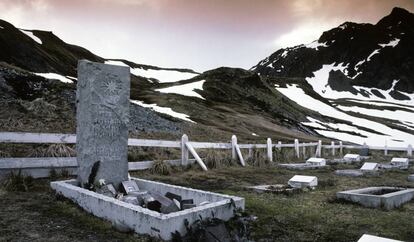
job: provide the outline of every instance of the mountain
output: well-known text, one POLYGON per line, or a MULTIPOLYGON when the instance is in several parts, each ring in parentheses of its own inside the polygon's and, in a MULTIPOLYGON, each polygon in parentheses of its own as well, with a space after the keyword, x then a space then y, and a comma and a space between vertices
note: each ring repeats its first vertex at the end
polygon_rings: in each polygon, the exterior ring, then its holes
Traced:
POLYGON ((161 137, 178 138, 183 133, 189 134, 191 139, 206 141, 229 140, 231 134, 237 134, 241 140, 263 140, 269 136, 275 140, 290 141, 295 138, 306 141, 336 139, 353 143, 377 145, 404 146, 414 142, 414 132, 413 73, 409 72, 414 68, 413 59, 414 23, 412 14, 403 9, 396 8, 376 24, 359 24, 347 22, 322 34, 320 38, 312 43, 278 50, 249 70, 223 67, 199 73, 190 69, 166 68, 143 64, 121 59, 105 59, 81 47, 67 44, 51 32, 19 29, 4 21, 0 21, 0 104, 3 108, 0 114, 0 130, 5 131, 75 132, 75 101, 77 60, 84 59, 109 64, 129 66, 131 71, 131 132, 139 137, 161 137))
POLYGON ((131 71, 131 131, 137 131, 141 137, 155 132, 172 134, 177 137, 184 132, 190 133, 190 137, 217 140, 229 139, 232 133, 246 139, 263 139, 267 137, 284 140, 299 138, 303 140, 317 140, 316 132, 300 123, 306 120, 306 115, 314 116, 322 120, 335 122, 334 118, 326 118, 287 99, 264 81, 254 72, 233 68, 219 68, 201 74, 189 69, 167 68, 135 63, 127 60, 102 58, 81 47, 66 43, 51 32, 46 31, 19 29, 7 22, 0 20, 0 104, 3 108, 0 114, 0 129, 10 131, 63 132, 75 132, 75 101, 77 60, 84 59, 109 64, 129 66, 131 71))
POLYGON ((318 40, 311 43, 288 48, 280 49, 250 69, 273 85, 282 93, 298 104, 316 111, 325 116, 338 118, 353 124, 337 123, 328 123, 312 118, 303 124, 314 128, 318 133, 328 137, 336 138, 358 143, 368 143, 382 145, 386 142, 393 145, 405 145, 414 143, 413 133, 414 129, 414 71, 414 22, 414 14, 400 8, 394 8, 390 14, 382 19, 376 24, 362 24, 346 22, 337 27, 323 33, 318 40), (361 126, 377 130, 376 134, 361 132, 357 126, 361 126), (345 134, 344 131, 353 131, 367 137, 345 134), (325 127, 337 128, 337 132, 327 131, 325 127))

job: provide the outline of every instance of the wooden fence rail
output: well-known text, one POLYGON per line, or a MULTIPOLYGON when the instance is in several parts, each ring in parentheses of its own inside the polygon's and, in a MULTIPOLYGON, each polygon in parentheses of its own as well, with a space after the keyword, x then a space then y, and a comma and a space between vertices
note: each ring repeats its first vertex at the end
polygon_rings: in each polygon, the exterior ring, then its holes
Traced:
MULTIPOLYGON (((177 160, 165 161, 175 165, 186 165, 196 162, 201 166, 203 170, 207 170, 207 167, 196 151, 196 149, 226 149, 231 150, 233 159, 239 160, 241 165, 245 167, 245 162, 240 149, 248 149, 251 157, 253 149, 266 149, 266 156, 269 161, 273 162, 273 149, 294 148, 296 157, 300 158, 300 148, 302 148, 302 154, 305 155, 307 147, 316 147, 315 156, 320 157, 322 154, 322 149, 327 149, 331 150, 331 154, 335 155, 338 149, 341 156, 343 153, 343 149, 361 149, 365 147, 374 150, 384 150, 384 154, 387 155, 389 151, 398 151, 407 152, 407 156, 412 156, 412 146, 404 147, 391 147, 386 144, 383 146, 351 145, 343 145, 340 140, 337 144, 333 141, 329 144, 323 144, 320 140, 316 142, 301 143, 296 138, 293 143, 283 143, 280 141, 274 144, 270 138, 266 139, 266 144, 238 144, 236 136, 232 136, 231 142, 227 143, 199 142, 189 141, 188 136, 183 134, 181 141, 159 140, 128 138, 128 146, 147 147, 174 148, 181 148, 181 159, 177 160), (188 159, 190 154, 196 159, 188 159)), ((0 132, 0 143, 19 143, 42 144, 76 144, 76 134, 40 133, 10 132, 0 132)), ((57 158, 4 158, 0 159, 0 169, 35 168, 73 167, 77 167, 76 158, 71 157, 67 158, 63 157, 57 158)), ((153 163, 152 161, 143 161, 139 162, 129 162, 129 170, 138 170, 147 169, 151 167, 153 163)))

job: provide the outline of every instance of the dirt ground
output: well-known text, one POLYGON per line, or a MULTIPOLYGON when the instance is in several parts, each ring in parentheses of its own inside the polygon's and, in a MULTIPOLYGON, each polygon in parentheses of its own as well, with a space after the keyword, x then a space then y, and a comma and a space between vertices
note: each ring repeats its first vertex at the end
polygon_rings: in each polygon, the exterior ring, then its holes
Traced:
MULTIPOLYGON (((414 173, 414 168, 407 171, 387 171, 378 176, 361 177, 357 178, 340 177, 333 174, 335 169, 352 168, 360 167, 360 165, 341 165, 322 170, 292 171, 272 166, 264 167, 247 167, 243 168, 238 166, 218 168, 203 172, 196 166, 186 170, 181 169, 173 170, 170 175, 156 175, 146 171, 131 173, 132 176, 154 180, 211 191, 236 195, 246 198, 246 212, 259 218, 252 224, 251 239, 257 241, 356 241, 365 233, 406 241, 414 241, 414 202, 406 204, 401 208, 390 211, 376 209, 364 208, 358 205, 338 202, 335 198, 335 192, 343 190, 382 185, 393 186, 414 187, 414 183, 407 182, 408 174, 414 173), (313 175, 318 177, 319 185, 316 190, 291 195, 271 194, 260 194, 244 189, 248 185, 271 184, 285 184, 294 174, 313 175)), ((36 180, 28 192, 6 192, 4 189, 0 190, 0 241, 152 241, 147 237, 121 233, 114 230, 109 223, 88 214, 69 201, 56 198, 48 186, 50 180, 36 180)))

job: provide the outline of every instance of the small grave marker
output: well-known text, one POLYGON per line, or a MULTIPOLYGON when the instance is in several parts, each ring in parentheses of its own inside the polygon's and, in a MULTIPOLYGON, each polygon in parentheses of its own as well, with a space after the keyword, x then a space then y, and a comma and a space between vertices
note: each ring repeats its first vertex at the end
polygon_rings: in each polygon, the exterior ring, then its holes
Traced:
POLYGON ((311 187, 316 187, 317 185, 317 177, 313 176, 308 176, 298 175, 293 176, 288 182, 288 183, 291 187, 300 188, 311 187))
POLYGON ((361 168, 360 169, 360 170, 365 171, 377 171, 379 168, 379 164, 377 163, 369 162, 365 162, 361 168))

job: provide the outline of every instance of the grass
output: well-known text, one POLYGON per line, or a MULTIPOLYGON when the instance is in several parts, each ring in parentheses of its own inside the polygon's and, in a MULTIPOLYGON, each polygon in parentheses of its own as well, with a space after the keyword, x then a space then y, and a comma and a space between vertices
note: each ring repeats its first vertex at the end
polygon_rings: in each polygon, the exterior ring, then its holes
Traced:
POLYGON ((366 177, 354 178, 335 176, 333 170, 339 168, 353 168, 357 165, 346 165, 334 166, 326 170, 293 171, 272 167, 256 167, 250 166, 243 168, 234 166, 211 170, 207 172, 203 172, 198 169, 194 169, 172 173, 168 176, 163 176, 139 172, 131 175, 140 177, 185 186, 240 196, 246 198, 246 211, 250 214, 257 216, 258 220, 253 224, 252 233, 252 239, 258 241, 357 241, 365 233, 407 241, 414 241, 414 225, 411 220, 414 213, 414 203, 409 203, 398 209, 390 211, 366 208, 353 204, 343 203, 335 199, 335 193, 339 191, 370 186, 395 186, 410 187, 414 185, 406 181, 407 176, 414 171, 388 171, 377 177, 366 177), (299 173, 305 175, 313 175, 318 177, 319 186, 316 190, 308 192, 290 195, 272 194, 258 194, 247 190, 243 187, 250 185, 269 184, 286 184, 291 177, 299 173))
MULTIPOLYGON (((265 159, 266 149, 253 149, 251 153, 253 158, 244 169, 238 163, 231 160, 231 152, 227 150, 204 150, 200 153, 210 169, 204 173, 196 163, 188 168, 172 167, 165 167, 161 157, 172 158, 180 153, 175 149, 161 151, 152 169, 148 171, 132 172, 133 176, 199 189, 244 197, 246 201, 246 212, 259 218, 251 224, 250 236, 253 241, 356 241, 365 233, 406 241, 414 241, 414 224, 412 220, 414 213, 414 203, 408 203, 401 208, 390 211, 366 208, 335 199, 335 192, 371 186, 391 186, 414 187, 413 183, 406 181, 408 174, 414 173, 413 167, 406 171, 387 171, 378 176, 352 178, 336 176, 332 172, 337 169, 359 168, 361 164, 339 164, 323 170, 295 171, 278 168, 265 159), (285 184, 295 174, 318 176, 318 184, 317 190, 295 194, 259 194, 245 189, 246 186, 266 184, 285 184)), ((19 173, 14 173, 7 178, 0 188, 0 241, 29 241, 154 241, 149 237, 120 233, 112 229, 111 224, 88 214, 69 201, 56 198, 50 190, 48 180, 34 180, 19 173)), ((302 149, 297 159, 293 149, 285 148, 281 150, 273 150, 274 159, 278 162, 303 161, 315 151, 310 149, 303 157, 302 149)), ((130 149, 130 154, 150 157, 160 151, 150 148, 139 147, 138 150, 130 149)), ((391 158, 383 156, 383 152, 372 152, 372 159, 367 161, 383 162, 391 158)), ((55 180, 69 177, 68 172, 51 171, 51 175, 55 180)), ((243 148, 243 156, 247 158, 248 150, 243 148)), ((329 149, 324 150, 324 155, 328 155, 329 149)), ((344 153, 356 153, 345 149, 344 153)), ((51 147, 41 146, 44 151, 51 147)), ((52 150, 63 150, 57 146, 52 150)), ((20 151, 20 145, 13 148, 20 151)), ((11 149, 10 154, 18 152, 11 149)), ((405 156, 402 153, 392 155, 405 156)))

